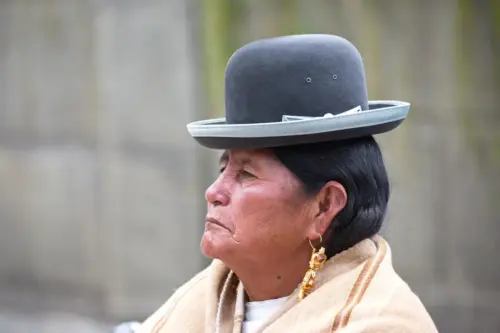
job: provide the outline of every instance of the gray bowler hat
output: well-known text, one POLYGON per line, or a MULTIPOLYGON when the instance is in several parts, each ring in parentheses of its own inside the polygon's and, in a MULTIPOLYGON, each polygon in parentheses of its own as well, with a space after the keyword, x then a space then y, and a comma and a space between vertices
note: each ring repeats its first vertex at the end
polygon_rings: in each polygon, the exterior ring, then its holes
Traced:
POLYGON ((203 146, 215 149, 241 149, 264 148, 339 140, 377 134, 387 132, 397 127, 407 116, 410 106, 407 102, 389 100, 375 101, 368 100, 364 68, 362 59, 357 49, 346 39, 332 35, 315 34, 284 36, 254 41, 238 49, 229 60, 225 72, 225 118, 197 121, 187 125, 188 131, 203 146))

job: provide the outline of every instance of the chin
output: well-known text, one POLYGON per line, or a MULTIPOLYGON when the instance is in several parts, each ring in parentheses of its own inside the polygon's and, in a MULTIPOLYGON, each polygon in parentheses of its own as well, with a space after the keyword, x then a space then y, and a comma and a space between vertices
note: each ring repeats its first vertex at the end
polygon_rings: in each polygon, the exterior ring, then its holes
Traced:
POLYGON ((218 253, 220 252, 219 250, 220 244, 219 247, 212 235, 208 234, 205 232, 202 237, 200 246, 202 254, 208 258, 213 259, 219 259, 218 253))

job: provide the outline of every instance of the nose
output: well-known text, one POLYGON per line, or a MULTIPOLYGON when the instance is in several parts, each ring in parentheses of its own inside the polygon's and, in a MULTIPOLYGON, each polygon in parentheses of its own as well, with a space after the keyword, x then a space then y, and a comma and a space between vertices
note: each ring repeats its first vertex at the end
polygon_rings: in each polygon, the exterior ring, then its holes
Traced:
POLYGON ((229 204, 229 196, 227 192, 222 185, 222 182, 220 178, 208 187, 205 193, 205 197, 208 203, 209 203, 215 206, 221 205, 225 206, 229 204))

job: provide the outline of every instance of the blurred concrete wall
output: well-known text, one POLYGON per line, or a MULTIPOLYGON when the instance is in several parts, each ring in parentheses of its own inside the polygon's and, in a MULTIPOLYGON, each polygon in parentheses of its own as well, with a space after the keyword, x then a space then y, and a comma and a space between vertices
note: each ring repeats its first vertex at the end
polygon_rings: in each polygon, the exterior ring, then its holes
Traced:
POLYGON ((206 264, 198 252, 205 205, 203 197, 205 185, 211 181, 210 154, 196 147, 185 130, 185 124, 193 119, 222 113, 222 71, 228 56, 237 47, 254 39, 288 33, 327 32, 342 35, 353 41, 364 56, 371 99, 402 99, 413 103, 409 118, 400 129, 378 138, 382 145, 392 181, 393 194, 385 234, 392 244, 395 266, 427 305, 442 332, 500 332, 500 266, 496 257, 500 240, 498 204, 500 195, 500 116, 496 99, 500 90, 499 27, 493 16, 497 12, 480 1, 414 1, 380 0, 375 3, 351 0, 275 2, 256 0, 198 2, 177 0, 161 1, 5 0, 0 2, 0 235, 0 305, 20 305, 37 303, 44 308, 64 308, 116 318, 139 319, 154 310, 177 286, 206 264))
POLYGON ((199 251, 199 238, 202 232, 204 215, 203 184, 198 178, 199 160, 184 125, 197 117, 200 75, 196 57, 197 51, 192 34, 190 3, 183 0, 161 1, 91 1, 73 0, 45 1, 7 0, 0 3, 0 304, 7 305, 54 307, 130 319, 145 315, 165 300, 173 289, 201 268, 203 263, 199 251))

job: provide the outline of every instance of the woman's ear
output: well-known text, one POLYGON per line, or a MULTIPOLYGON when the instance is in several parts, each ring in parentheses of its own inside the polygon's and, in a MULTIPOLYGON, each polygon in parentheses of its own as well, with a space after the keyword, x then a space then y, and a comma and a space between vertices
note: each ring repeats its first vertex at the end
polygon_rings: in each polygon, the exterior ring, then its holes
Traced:
POLYGON ((314 204, 316 212, 314 218, 314 222, 312 226, 314 230, 311 230, 311 239, 317 238, 319 234, 323 235, 334 218, 345 206, 347 202, 347 194, 343 185, 335 181, 330 181, 325 184, 316 196, 314 204))

